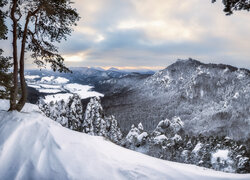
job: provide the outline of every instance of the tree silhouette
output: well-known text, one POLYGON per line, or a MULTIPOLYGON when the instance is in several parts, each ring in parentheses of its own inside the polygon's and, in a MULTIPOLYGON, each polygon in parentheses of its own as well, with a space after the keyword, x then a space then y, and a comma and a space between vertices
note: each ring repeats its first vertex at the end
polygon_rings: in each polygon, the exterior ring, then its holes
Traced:
POLYGON ((10 101, 10 111, 14 110, 21 111, 26 101, 27 97, 26 86, 24 74, 25 54, 28 50, 30 52, 35 64, 42 68, 47 63, 49 63, 54 71, 58 70, 60 72, 69 72, 70 70, 64 65, 62 56, 58 52, 58 48, 53 44, 56 42, 61 42, 62 38, 66 40, 66 36, 71 34, 73 25, 76 25, 76 21, 80 18, 75 9, 71 7, 73 1, 69 0, 10 0, 9 5, 10 12, 8 15, 12 22, 12 29, 11 34, 12 34, 13 66, 13 84, 10 101), (18 72, 20 80, 22 94, 20 99, 16 104, 18 88, 18 72), (18 42, 19 40, 21 45, 20 50, 20 55, 18 56, 18 42), (19 57, 19 67, 18 67, 18 59, 19 57))
MULTIPOLYGON (((4 50, 0 49, 0 86, 6 90, 0 90, 0 98, 8 98, 11 84, 11 75, 12 74, 8 73, 9 69, 12 65, 10 62, 10 57, 6 57, 2 56, 3 51, 4 50)), ((0 40, 4 39, 8 39, 6 35, 8 31, 7 27, 5 23, 5 20, 7 13, 3 11, 0 9, 0 40)), ((7 4, 7 1, 5 0, 0 0, 0 8, 2 8, 7 4)))
MULTIPOLYGON (((0 9, 0 40, 2 39, 6 39, 7 37, 6 38, 7 30, 8 30, 6 25, 5 24, 6 13, 0 9)), ((0 8, 4 7, 7 3, 7 1, 5 0, 0 0, 0 8)))
MULTIPOLYGON (((224 13, 225 11, 226 15, 230 15, 233 14, 233 11, 237 11, 244 10, 249 11, 250 9, 250 0, 222 0, 222 4, 223 3, 225 7, 224 8, 224 13)), ((218 0, 212 0, 212 3, 216 2, 218 0)))

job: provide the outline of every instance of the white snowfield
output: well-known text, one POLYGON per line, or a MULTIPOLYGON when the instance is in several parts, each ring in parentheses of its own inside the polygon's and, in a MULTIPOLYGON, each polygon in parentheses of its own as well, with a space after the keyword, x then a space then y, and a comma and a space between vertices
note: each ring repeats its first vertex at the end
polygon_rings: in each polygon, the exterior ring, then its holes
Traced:
MULTIPOLYGON (((59 77, 55 78, 54 76, 48 76, 42 77, 40 81, 34 81, 34 79, 39 78, 40 78, 40 76, 36 76, 26 75, 27 81, 28 86, 34 88, 41 93, 48 93, 51 95, 46 95, 44 100, 46 103, 50 103, 52 101, 56 102, 62 100, 67 101, 70 96, 73 96, 73 94, 77 94, 82 98, 80 99, 85 99, 91 97, 95 97, 95 96, 99 97, 103 97, 105 95, 100 93, 93 90, 93 86, 85 85, 74 83, 69 83, 70 80, 66 79, 67 78, 59 77)), ((1 86, 0 89, 1 91, 1 86)))
POLYGON ((191 165, 176 163, 162 160, 151 157, 123 148, 105 140, 103 138, 91 136, 70 130, 63 127, 57 123, 44 116, 35 105, 27 104, 22 113, 14 112, 7 112, 8 106, 8 101, 0 100, 1 107, 0 108, 0 180, 26 180, 30 179, 39 180, 53 180, 58 179, 62 180, 66 179, 75 180, 120 180, 126 179, 176 180, 250 180, 250 174, 232 174, 215 171, 191 165))
POLYGON ((70 83, 72 84, 68 84, 64 85, 64 88, 67 90, 72 93, 76 93, 77 94, 83 99, 90 97, 95 97, 95 96, 99 97, 103 97, 104 95, 100 93, 93 91, 92 90, 93 87, 88 85, 83 85, 75 83, 70 83))

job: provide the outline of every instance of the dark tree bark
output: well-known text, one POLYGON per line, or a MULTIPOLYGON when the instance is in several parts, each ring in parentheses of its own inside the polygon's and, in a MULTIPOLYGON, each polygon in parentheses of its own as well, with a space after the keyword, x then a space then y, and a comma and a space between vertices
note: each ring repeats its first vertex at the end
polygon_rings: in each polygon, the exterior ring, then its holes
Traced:
POLYGON ((21 110, 24 106, 26 102, 27 98, 27 94, 26 83, 24 73, 24 58, 26 42, 27 34, 28 30, 28 26, 30 19, 30 18, 32 14, 30 13, 28 13, 26 20, 23 36, 21 48, 20 61, 19 60, 20 66, 19 74, 21 86, 22 95, 21 93, 21 98, 18 103, 16 107, 17 112, 18 111, 22 111, 21 110))
POLYGON ((11 19, 13 23, 13 33, 12 31, 13 36, 13 40, 12 44, 13 50, 13 87, 11 91, 10 98, 10 106, 9 111, 16 110, 16 104, 18 89, 18 65, 17 48, 17 20, 15 16, 16 9, 17 5, 17 0, 13 0, 12 2, 13 4, 11 10, 11 19))

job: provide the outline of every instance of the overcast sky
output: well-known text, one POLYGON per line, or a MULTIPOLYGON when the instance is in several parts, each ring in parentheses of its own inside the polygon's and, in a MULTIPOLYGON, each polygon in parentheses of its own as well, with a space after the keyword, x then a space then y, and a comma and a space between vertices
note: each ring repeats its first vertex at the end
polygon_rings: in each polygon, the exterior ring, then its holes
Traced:
MULTIPOLYGON (((219 1, 215 4, 211 4, 211 0, 73 0, 78 11, 81 17, 77 27, 74 27, 74 31, 67 41, 63 41, 59 46, 61 54, 65 57, 67 66, 92 66, 111 67, 160 69, 169 65, 174 62, 179 58, 184 59, 191 57, 206 63, 223 63, 245 68, 250 68, 250 12, 237 12, 230 16, 225 16, 221 2, 219 1)), ((30 64, 26 67, 33 67, 30 64)))

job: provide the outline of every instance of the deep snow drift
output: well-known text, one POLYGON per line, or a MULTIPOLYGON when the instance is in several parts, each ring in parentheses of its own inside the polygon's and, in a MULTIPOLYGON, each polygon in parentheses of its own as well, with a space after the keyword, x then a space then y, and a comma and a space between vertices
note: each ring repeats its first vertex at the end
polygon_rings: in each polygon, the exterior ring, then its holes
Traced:
POLYGON ((82 133, 72 131, 63 127, 57 123, 42 115, 42 114, 35 105, 27 104, 22 113, 14 112, 6 112, 8 105, 8 101, 0 100, 1 107, 0 108, 0 179, 8 180, 9 179, 69 179, 102 179, 106 180, 115 179, 166 179, 170 180, 199 179, 205 180, 222 179, 237 179, 245 180, 250 179, 250 174, 240 175, 242 174, 232 174, 214 171, 195 166, 165 161, 147 156, 118 146, 99 137, 90 136, 82 133))

